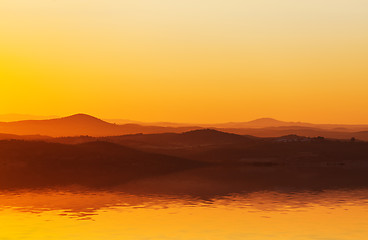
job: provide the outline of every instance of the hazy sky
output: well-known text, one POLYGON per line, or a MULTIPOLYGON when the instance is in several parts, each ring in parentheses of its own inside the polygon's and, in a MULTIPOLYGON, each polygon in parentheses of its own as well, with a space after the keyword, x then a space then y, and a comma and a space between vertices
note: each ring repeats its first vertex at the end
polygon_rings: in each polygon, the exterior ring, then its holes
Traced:
POLYGON ((126 118, 145 121, 210 122, 245 121, 260 117, 272 117, 284 120, 299 121, 345 123, 368 123, 368 0, 157 0, 1 0, 0 6, 0 113, 22 113, 42 115, 65 115, 82 112, 106 118, 126 118))

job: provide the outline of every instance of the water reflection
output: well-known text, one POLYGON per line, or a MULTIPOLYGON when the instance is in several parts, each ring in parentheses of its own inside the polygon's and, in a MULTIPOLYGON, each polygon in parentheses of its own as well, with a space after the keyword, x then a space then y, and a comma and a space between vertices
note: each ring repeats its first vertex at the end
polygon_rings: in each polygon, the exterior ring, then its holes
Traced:
POLYGON ((158 239, 162 240, 193 239, 229 240, 238 239, 259 240, 263 239, 302 240, 319 239, 364 240, 368 234, 368 185, 362 170, 351 172, 345 169, 309 169, 297 170, 268 168, 243 169, 199 169, 151 178, 146 178, 106 187, 95 187, 82 185, 16 188, 10 189, 3 188, 0 192, 0 223, 2 227, 0 239, 123 239, 158 239))
POLYGON ((49 189, 41 190, 33 190, 14 192, 1 192, 0 197, 0 210, 4 210, 9 209, 37 214, 47 211, 60 211, 59 216, 65 216, 81 220, 92 219, 100 210, 135 209, 141 208, 158 210, 163 209, 186 207, 212 208, 247 209, 253 211, 279 211, 283 212, 292 211, 319 206, 335 208, 350 206, 368 206, 368 189, 350 190, 329 190, 318 192, 296 192, 284 193, 268 191, 245 193, 236 193, 225 196, 217 196, 211 199, 203 199, 199 197, 184 195, 134 195, 116 190, 108 191, 95 191, 75 188, 53 190, 49 189))

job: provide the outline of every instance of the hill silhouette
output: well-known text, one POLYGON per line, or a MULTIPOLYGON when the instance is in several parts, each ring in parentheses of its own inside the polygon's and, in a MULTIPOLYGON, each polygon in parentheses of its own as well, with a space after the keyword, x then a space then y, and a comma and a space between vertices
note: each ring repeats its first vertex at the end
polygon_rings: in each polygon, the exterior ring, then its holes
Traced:
POLYGON ((293 123, 289 123, 281 121, 271 118, 261 118, 246 122, 233 122, 218 124, 212 125, 219 128, 246 128, 253 127, 260 128, 274 126, 283 126, 287 125, 289 126, 295 124, 293 123))
POLYGON ((368 130, 368 125, 361 124, 361 125, 337 124, 317 124, 302 122, 290 122, 282 121, 271 118, 261 118, 247 122, 233 122, 217 124, 198 125, 204 127, 213 127, 222 129, 227 128, 240 128, 244 129, 253 128, 260 128, 283 127, 294 128, 299 127, 312 128, 324 130, 337 131, 343 131, 341 132, 347 131, 351 132, 356 131, 364 131, 368 130))
MULTIPOLYGON (((247 172, 248 176, 255 176, 262 171, 262 177, 258 181, 270 179, 276 180, 284 174, 291 173, 291 177, 285 177, 283 181, 287 183, 293 179, 300 179, 296 175, 306 173, 313 177, 318 170, 317 178, 323 179, 323 174, 331 172, 333 179, 332 184, 344 174, 354 176, 355 172, 360 175, 357 179, 366 179, 363 169, 368 169, 368 142, 305 137, 294 135, 272 138, 259 138, 222 132, 211 129, 201 129, 180 133, 146 134, 134 134, 118 136, 98 137, 85 136, 53 138, 46 138, 42 141, 6 140, 0 141, 0 185, 8 188, 29 187, 47 187, 61 185, 78 185, 98 187, 114 186, 132 181, 140 181, 146 178, 161 176, 198 168, 200 176, 207 175, 211 179, 226 176, 226 178, 247 179, 243 174, 247 172), (199 169, 203 167, 215 167, 217 171, 199 169), (269 173, 275 171, 275 179, 266 177, 269 173), (249 168, 257 167, 254 172, 248 172, 249 168), (299 170, 294 173, 296 166, 299 170), (316 169, 310 171, 306 168, 316 169)), ((83 116, 92 121, 100 121, 87 116, 83 116)), ((12 135, 8 137, 22 137, 12 135)), ((238 184, 245 184, 242 180, 238 184)))
POLYGON ((322 129, 309 127, 297 126, 284 126, 280 127, 255 128, 227 128, 219 129, 217 130, 225 131, 231 133, 241 134, 254 136, 259 137, 281 137, 287 135, 293 135, 293 134, 301 136, 311 137, 315 137, 322 136, 327 138, 344 139, 350 139, 353 137, 362 140, 368 141, 368 131, 352 131, 337 129, 322 129))
POLYGON ((258 128, 281 127, 303 127, 337 131, 350 131, 348 132, 357 131, 368 131, 368 124, 318 124, 303 122, 294 122, 282 121, 272 118, 260 118, 251 121, 243 122, 238 122, 216 123, 211 124, 195 123, 186 123, 164 122, 145 122, 135 121, 123 119, 110 119, 106 120, 107 122, 123 124, 132 123, 141 125, 146 126, 154 126, 173 127, 198 126, 204 128, 216 128, 220 129, 229 128, 258 128))
MULTIPOLYGON (((86 114, 77 114, 68 117, 45 120, 29 120, 13 122, 0 122, 0 134, 7 134, 16 135, 61 137, 74 136, 92 136, 96 137, 109 136, 117 136, 140 133, 145 134, 178 133, 211 128, 213 130, 243 135, 249 135, 257 137, 279 137, 287 135, 295 134, 300 136, 313 137, 321 136, 329 138, 344 139, 349 139, 353 137, 362 140, 368 140, 368 125, 347 125, 325 124, 316 124, 293 122, 285 122, 269 118, 264 118, 242 123, 230 123, 210 125, 186 126, 179 124, 176 127, 173 123, 169 127, 143 125, 131 123, 121 125, 110 123, 86 114)), ((204 136, 197 135, 196 138, 200 138, 204 136)), ((23 139, 19 137, 14 136, 15 139, 23 139)), ((223 138, 228 138, 224 134, 223 138)), ((24 139, 31 139, 29 137, 24 139)))
POLYGON ((69 144, 76 144, 95 141, 97 140, 115 143, 117 144, 131 147, 144 149, 145 146, 151 149, 154 148, 181 149, 185 149, 189 148, 193 150, 198 147, 202 148, 214 146, 232 145, 247 144, 252 142, 257 138, 218 131, 211 129, 202 129, 198 130, 195 130, 182 133, 172 133, 150 134, 133 134, 117 136, 97 137, 84 136, 74 137, 68 137, 54 138, 47 141, 69 144))
POLYGON ((52 137, 39 135, 22 135, 8 134, 4 134, 0 133, 0 140, 48 140, 52 139, 52 137))
POLYGON ((7 187, 14 186, 37 185, 37 186, 62 183, 63 184, 74 184, 97 185, 116 184, 143 177, 154 176, 205 165, 199 162, 160 154, 149 153, 106 142, 92 142, 74 145, 31 141, 22 141, 12 140, 10 141, 0 141, 0 184, 7 187))
POLYGON ((0 123, 0 133, 14 134, 19 135, 45 135, 54 137, 87 135, 96 136, 110 136, 126 134, 138 133, 142 132, 147 133, 179 132, 181 132, 196 129, 192 127, 175 128, 152 126, 143 126, 135 124, 130 124, 118 125, 109 123, 89 115, 83 114, 77 114, 68 117, 46 120, 29 120, 13 122, 4 122, 0 123))
POLYGON ((108 139, 116 141, 120 143, 124 143, 129 144, 129 142, 139 142, 143 144, 147 144, 161 146, 198 146, 215 145, 232 144, 245 143, 251 140, 247 137, 238 135, 219 131, 211 129, 203 129, 199 130, 195 130, 182 133, 151 134, 125 135, 126 136, 110 137, 104 139, 108 139))
POLYGON ((41 116, 25 114, 1 114, 0 117, 0 122, 9 122, 27 120, 45 120, 50 119, 57 118, 57 116, 41 116))
POLYGON ((288 135, 280 137, 264 138, 259 138, 222 132, 211 129, 203 129, 180 133, 148 134, 137 134, 94 138, 85 136, 77 137, 56 138, 48 140, 65 144, 77 144, 86 142, 101 141, 110 142, 148 152, 163 154, 188 159, 218 163, 245 164, 267 164, 314 163, 319 164, 329 162, 345 162, 353 159, 356 163, 368 159, 368 143, 357 140, 352 141, 350 140, 326 139, 322 137, 306 137, 295 135, 288 135))

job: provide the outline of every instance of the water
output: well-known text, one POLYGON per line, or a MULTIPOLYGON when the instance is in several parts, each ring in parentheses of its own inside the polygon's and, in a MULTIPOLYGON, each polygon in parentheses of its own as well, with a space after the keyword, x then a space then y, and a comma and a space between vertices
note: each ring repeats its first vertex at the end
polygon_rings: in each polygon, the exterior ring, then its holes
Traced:
POLYGON ((87 239, 91 240, 104 239, 173 240, 183 239, 187 240, 196 239, 220 240, 227 239, 273 239, 292 240, 329 239, 337 240, 368 239, 368 189, 350 190, 330 190, 319 192, 302 192, 284 193, 268 191, 229 195, 208 199, 190 196, 156 195, 132 195, 123 192, 74 190, 42 190, 11 192, 2 192, 0 198, 1 209, 0 214, 0 240, 25 239, 58 239, 87 239))
POLYGON ((106 186, 79 186, 20 187, 9 189, 2 187, 0 191, 0 240, 6 240, 47 240, 119 240, 123 239, 146 240, 274 240, 368 240, 368 189, 365 171, 356 171, 352 172, 348 169, 315 169, 307 170, 264 168, 247 169, 227 170, 223 168, 216 169, 196 170, 152 178, 143 179, 118 185, 106 186))

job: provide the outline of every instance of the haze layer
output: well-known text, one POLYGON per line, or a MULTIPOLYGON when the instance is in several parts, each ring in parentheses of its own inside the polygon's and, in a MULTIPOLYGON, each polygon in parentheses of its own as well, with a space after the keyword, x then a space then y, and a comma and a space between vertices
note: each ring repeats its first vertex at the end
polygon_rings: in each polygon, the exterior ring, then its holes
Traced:
POLYGON ((348 123, 367 123, 368 119, 366 91, 368 87, 368 72, 366 67, 368 52, 368 2, 363 0, 330 0, 322 1, 262 0, 258 1, 222 0, 153 1, 147 0, 126 1, 108 0, 104 1, 90 0, 13 0, 0 3, 0 52, 0 90, 1 114, 16 112, 43 115, 66 115, 81 111, 106 118, 126 118, 145 121, 208 122, 242 121, 267 116, 293 121, 348 123))

